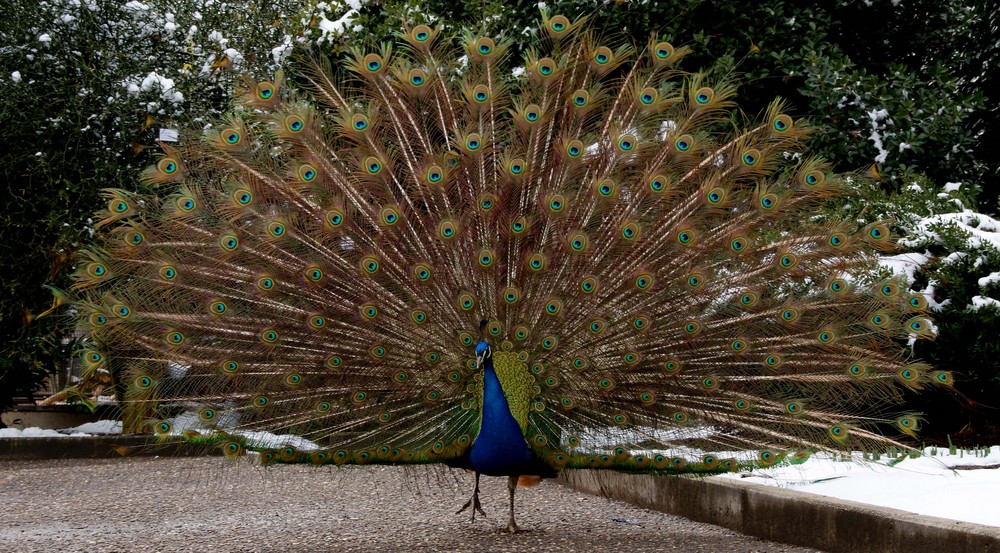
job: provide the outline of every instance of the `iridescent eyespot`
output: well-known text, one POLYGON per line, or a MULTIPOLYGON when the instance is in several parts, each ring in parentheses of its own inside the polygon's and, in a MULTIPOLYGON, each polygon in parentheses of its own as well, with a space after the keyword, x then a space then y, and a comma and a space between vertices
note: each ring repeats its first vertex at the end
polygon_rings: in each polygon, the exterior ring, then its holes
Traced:
POLYGON ((414 86, 419 87, 423 86, 427 80, 427 75, 422 70, 416 69, 411 69, 408 74, 408 79, 410 83, 414 86))
POLYGON ((220 244, 222 248, 228 251, 233 251, 237 249, 239 245, 238 238, 234 235, 230 233, 225 233, 220 238, 220 244))
POLYGON ((595 188, 598 194, 602 197, 609 197, 614 195, 617 191, 617 184, 611 179, 603 179, 595 184, 595 188))
POLYGON ((685 134, 675 140, 674 144, 676 149, 681 152, 687 152, 692 146, 694 142, 693 137, 690 135, 685 134))
POLYGON ((464 311, 468 311, 473 309, 475 305, 475 298, 471 293, 467 292, 463 292, 459 294, 457 301, 458 307, 464 311))
POLYGON ((299 117, 295 115, 291 115, 285 118, 285 128, 291 132, 296 133, 301 132, 304 128, 304 121, 299 117))
POLYGON ((622 151, 630 151, 635 147, 636 143, 636 137, 630 134, 626 134, 619 139, 618 143, 618 148, 622 151))
POLYGON ((211 313, 217 314, 221 314, 225 313, 227 309, 227 305, 222 301, 217 301, 210 304, 209 309, 211 313))
POLYGON ((175 345, 182 344, 185 338, 184 335, 180 332, 177 331, 167 332, 165 339, 168 344, 175 345))
POLYGON ((783 114, 779 114, 772 122, 772 127, 775 131, 779 132, 783 132, 791 128, 793 124, 791 117, 787 115, 783 114))
POLYGON ((530 270, 536 271, 540 271, 544 269, 546 265, 546 259, 544 255, 539 253, 535 253, 528 257, 528 266, 530 270))
POLYGON ((656 90, 652 88, 644 88, 640 93, 639 97, 639 101, 644 105, 650 105, 654 103, 658 97, 658 94, 656 90))
POLYGON ((275 221, 271 221, 267 226, 267 230, 270 235, 274 237, 280 237, 284 235, 286 231, 285 227, 282 223, 275 221))
POLYGON ((479 252, 477 259, 479 266, 483 268, 488 268, 492 266, 494 262, 496 255, 494 251, 489 249, 484 249, 479 252))
POLYGON ((581 89, 576 91, 572 94, 572 100, 573 104, 577 107, 583 107, 587 105, 590 98, 590 94, 585 90, 581 89))
POLYGON ((566 204, 566 200, 561 194, 555 194, 550 196, 548 200, 547 205, 550 211, 557 213, 561 212, 564 208, 566 204))
POLYGON ((835 294, 839 294, 847 290, 847 283, 844 279, 837 278, 830 280, 826 289, 835 294))
POLYGON ((242 137, 240 132, 235 129, 226 129, 221 133, 225 141, 229 145, 236 145, 240 142, 242 137))
POLYGON ((573 140, 568 142, 566 146, 566 151, 568 155, 572 157, 576 157, 580 156, 583 152, 583 145, 581 141, 577 140, 573 140))
POLYGON ((565 31, 569 28, 569 22, 566 17, 561 15, 553 16, 549 21, 549 28, 553 31, 557 33, 561 33, 565 31))
POLYGON ((441 238, 446 239, 451 239, 456 235, 458 231, 457 227, 455 223, 449 220, 445 220, 440 223, 438 227, 438 233, 441 238))
POLYGON ((703 87, 694 92, 694 98, 697 104, 704 105, 711 101, 714 97, 714 92, 711 88, 707 87, 703 87))
POLYGON ((157 169, 164 174, 171 175, 178 170, 178 163, 173 159, 168 157, 160 160, 157 164, 157 169))
POLYGON ((825 174, 817 171, 812 171, 804 175, 802 179, 805 184, 811 186, 815 186, 823 183, 826 179, 825 174))
POLYGON ((276 330, 270 329, 265 329, 259 334, 260 339, 266 343, 273 343, 277 341, 279 336, 276 330))
POLYGON ((666 42, 658 42, 653 47, 652 51, 658 61, 666 60, 672 56, 674 51, 673 47, 670 43, 666 42))
POLYGON ((758 162, 761 156, 760 151, 755 149, 751 149, 744 152, 741 158, 744 165, 750 167, 755 166, 758 162))
POLYGON ((237 189, 233 194, 233 198, 241 205, 245 206, 250 204, 253 199, 253 195, 249 190, 243 189, 237 189))
POLYGON ((556 65, 554 60, 546 57, 539 60, 537 66, 537 70, 538 74, 544 77, 548 77, 554 73, 556 65))
POLYGON ((364 68, 371 72, 377 72, 382 68, 383 64, 381 57, 375 53, 366 55, 363 59, 363 64, 364 68))
POLYGON ((272 289, 274 286, 274 280, 270 277, 265 275, 258 277, 256 284, 259 289, 266 291, 272 289))
POLYGON ((668 181, 666 177, 662 175, 655 175, 650 178, 648 183, 650 189, 654 192, 661 192, 667 188, 668 181))
POLYGON ((109 204, 109 210, 115 213, 119 214, 124 213, 128 211, 129 207, 128 203, 123 200, 112 200, 109 204))
POLYGON ((190 212, 194 210, 196 206, 196 203, 192 197, 187 196, 183 196, 176 199, 176 206, 184 212, 190 212))
POLYGON ((590 294, 597 290, 598 286, 598 281, 596 277, 592 276, 588 276, 581 280, 580 285, 580 290, 586 294, 590 294))
POLYGON ((611 59, 612 55, 612 51, 608 47, 602 46, 596 49, 593 57, 594 61, 600 65, 604 65, 608 63, 611 59))
POLYGON ((397 208, 390 206, 381 208, 380 213, 380 219, 383 225, 392 226, 399 222, 400 216, 399 210, 397 208))
POLYGON ((257 84, 256 88, 258 98, 262 100, 269 100, 273 95, 275 91, 273 83, 262 82, 257 84))
POLYGON ((483 103, 490 98, 489 89, 484 85, 478 85, 473 89, 472 96, 473 100, 479 103, 483 103))
POLYGON ((748 290, 742 293, 739 299, 741 304, 745 307, 750 307, 754 306, 758 302, 759 296, 756 292, 748 290))
POLYGON ((426 25, 418 25, 412 29, 412 37, 419 42, 424 42, 430 38, 431 34, 431 29, 426 25))
POLYGON ((369 124, 368 120, 366 116, 362 114, 357 114, 352 117, 351 122, 352 128, 356 131, 363 131, 367 129, 369 124))
POLYGON ((431 278, 432 272, 430 266, 426 264, 422 263, 418 263, 415 267, 414 265, 413 274, 419 282, 426 282, 431 278))
POLYGON ((485 56, 490 54, 494 52, 495 46, 495 42, 491 39, 487 37, 484 37, 477 40, 475 46, 477 52, 481 55, 485 56))
POLYGON ((635 278, 634 283, 637 289, 644 291, 650 289, 654 281, 653 276, 649 273, 641 273, 635 278))
POLYGON ((314 266, 306 269, 304 273, 307 279, 313 282, 319 282, 323 277, 323 271, 319 268, 314 266))
POLYGON ((466 137, 465 144, 466 148, 471 151, 474 151, 479 149, 481 145, 481 138, 479 134, 475 133, 471 133, 466 137))

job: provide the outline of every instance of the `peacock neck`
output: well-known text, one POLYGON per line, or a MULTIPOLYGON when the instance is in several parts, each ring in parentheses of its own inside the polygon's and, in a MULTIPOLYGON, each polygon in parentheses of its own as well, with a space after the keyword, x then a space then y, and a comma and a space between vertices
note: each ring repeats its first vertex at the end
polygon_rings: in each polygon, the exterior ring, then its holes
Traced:
POLYGON ((494 369, 492 359, 488 358, 483 361, 483 388, 481 429, 472 446, 469 459, 472 469, 487 475, 498 476, 523 474, 525 469, 533 460, 534 456, 528 447, 519 425, 512 414, 500 382, 494 369))

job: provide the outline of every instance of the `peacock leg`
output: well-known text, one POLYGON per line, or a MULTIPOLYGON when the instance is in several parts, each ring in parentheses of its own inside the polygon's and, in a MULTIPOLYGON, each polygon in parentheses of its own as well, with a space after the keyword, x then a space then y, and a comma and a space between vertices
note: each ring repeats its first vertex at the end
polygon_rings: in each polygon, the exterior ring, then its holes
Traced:
POLYGON ((512 534, 520 531, 515 522, 514 513, 514 495, 518 484, 519 476, 509 476, 508 481, 508 487, 510 495, 510 513, 509 522, 506 528, 506 531, 512 534))
POLYGON ((472 508, 472 514, 471 521, 475 522, 475 517, 477 510, 485 519, 486 515, 482 508, 479 499, 479 486, 480 474, 477 470, 475 473, 475 486, 473 494, 469 501, 466 502, 455 514, 459 514, 471 506, 472 508))

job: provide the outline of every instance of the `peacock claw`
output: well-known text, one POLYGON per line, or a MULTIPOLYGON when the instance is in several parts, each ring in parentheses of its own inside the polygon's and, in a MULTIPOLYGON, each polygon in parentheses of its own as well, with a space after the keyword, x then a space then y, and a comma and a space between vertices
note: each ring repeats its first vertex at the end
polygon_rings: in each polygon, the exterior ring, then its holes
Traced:
POLYGON ((521 530, 512 519, 507 526, 501 530, 501 532, 513 534, 527 532, 527 530, 521 530))
POLYGON ((476 472, 475 477, 475 488, 472 496, 455 514, 460 514, 471 506, 472 508, 472 512, 471 521, 474 523, 476 512, 479 512, 485 519, 487 514, 482 510, 479 498, 479 485, 480 473, 476 472))
POLYGON ((472 512, 471 521, 474 523, 476 512, 480 513, 486 519, 486 513, 482 510, 478 495, 478 487, 472 496, 455 514, 460 514, 471 506, 472 508, 472 512))

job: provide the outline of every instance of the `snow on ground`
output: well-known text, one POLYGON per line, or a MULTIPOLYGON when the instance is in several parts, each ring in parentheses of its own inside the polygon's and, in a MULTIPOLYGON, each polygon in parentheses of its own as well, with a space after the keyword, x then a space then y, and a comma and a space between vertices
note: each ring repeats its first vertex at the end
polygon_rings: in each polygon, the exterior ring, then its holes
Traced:
POLYGON ((993 446, 988 452, 983 448, 977 457, 974 452, 958 450, 955 455, 950 455, 948 449, 926 449, 923 457, 897 462, 887 458, 874 462, 862 462, 858 456, 853 463, 835 460, 828 454, 817 454, 801 465, 788 465, 741 474, 726 474, 718 477, 733 479, 897 509, 915 513, 1000 527, 1000 510, 996 507, 1000 494, 1000 446, 993 446))
MULTIPOLYGON (((852 461, 836 460, 829 454, 817 453, 803 464, 778 466, 746 473, 723 474, 715 478, 727 478, 902 510, 914 513, 1000 527, 1000 509, 995 508, 1000 495, 1000 445, 978 451, 959 450, 953 455, 945 448, 927 448, 921 458, 897 460, 885 457, 879 461, 864 461, 858 453, 852 461)), ((121 422, 103 420, 64 430, 23 429, 0 429, 0 438, 78 436, 121 433, 121 422)), ((288 443, 294 436, 277 436, 265 433, 245 433, 247 439, 269 445, 288 443)), ((316 444, 302 440, 297 446, 303 449, 316 449, 316 444)))
POLYGON ((33 427, 23 429, 11 428, 6 428, 0 429, 0 438, 45 437, 86 437, 96 435, 120 434, 122 429, 122 422, 113 420, 101 420, 94 422, 86 423, 76 427, 56 430, 33 427))

